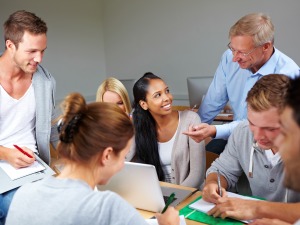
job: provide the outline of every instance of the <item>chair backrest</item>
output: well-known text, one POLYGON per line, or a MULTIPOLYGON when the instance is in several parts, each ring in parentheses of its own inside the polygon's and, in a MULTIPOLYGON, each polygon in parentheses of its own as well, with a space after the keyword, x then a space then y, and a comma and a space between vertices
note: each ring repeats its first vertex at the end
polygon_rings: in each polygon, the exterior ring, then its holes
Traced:
POLYGON ((220 156, 219 155, 208 151, 206 151, 206 170, 211 166, 212 162, 216 161, 214 160, 216 159, 220 156))
POLYGON ((132 104, 134 100, 133 91, 133 87, 134 85, 137 80, 135 79, 120 79, 119 81, 124 85, 128 93, 131 105, 132 105, 132 104))
POLYGON ((56 150, 55 151, 51 144, 49 144, 50 148, 50 154, 51 158, 58 159, 58 156, 56 150))
POLYGON ((172 110, 175 111, 182 111, 186 110, 190 108, 189 106, 172 106, 172 110))

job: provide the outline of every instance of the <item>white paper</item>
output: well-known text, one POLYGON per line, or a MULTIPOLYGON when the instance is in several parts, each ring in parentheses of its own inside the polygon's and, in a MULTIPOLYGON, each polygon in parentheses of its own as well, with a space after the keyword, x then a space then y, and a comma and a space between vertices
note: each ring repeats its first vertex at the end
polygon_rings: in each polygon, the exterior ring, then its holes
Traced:
MULTIPOLYGON (((150 225, 158 225, 158 223, 157 219, 145 219, 146 222, 150 225)), ((180 225, 186 225, 185 219, 183 215, 181 215, 180 218, 180 225)))
MULTIPOLYGON (((216 206, 216 204, 204 201, 202 197, 201 199, 194 203, 189 206, 189 208, 206 213, 212 209, 212 208, 216 206)), ((228 197, 232 197, 237 198, 248 200, 260 200, 258 199, 257 199, 240 195, 231 192, 227 192, 228 196, 228 197)), ((245 223, 249 223, 253 221, 254 220, 239 220, 245 223)))
POLYGON ((0 166, 9 177, 13 180, 29 175, 46 169, 46 168, 36 161, 30 166, 28 167, 17 169, 16 169, 10 165, 7 161, 0 160, 0 166))

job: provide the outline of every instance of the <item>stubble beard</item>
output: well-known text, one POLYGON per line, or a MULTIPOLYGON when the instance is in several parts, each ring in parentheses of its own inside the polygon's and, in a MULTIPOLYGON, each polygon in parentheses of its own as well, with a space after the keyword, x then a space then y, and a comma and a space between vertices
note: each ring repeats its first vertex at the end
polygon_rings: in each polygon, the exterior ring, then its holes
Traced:
POLYGON ((13 57, 13 59, 15 63, 15 64, 17 67, 18 68, 24 72, 24 73, 29 74, 33 74, 35 73, 37 69, 33 70, 28 70, 26 69, 27 63, 26 65, 22 65, 22 64, 18 59, 16 55, 16 53, 13 57))

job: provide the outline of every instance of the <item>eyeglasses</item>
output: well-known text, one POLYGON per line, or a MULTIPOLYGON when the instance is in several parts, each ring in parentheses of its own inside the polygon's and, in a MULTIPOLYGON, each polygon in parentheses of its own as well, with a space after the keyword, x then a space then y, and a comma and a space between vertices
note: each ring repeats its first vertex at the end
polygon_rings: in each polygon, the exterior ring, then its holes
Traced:
POLYGON ((244 53, 239 51, 237 51, 231 47, 231 42, 226 46, 232 51, 233 55, 234 53, 239 54, 239 53, 244 57, 245 57, 251 53, 258 48, 262 46, 262 45, 259 46, 254 49, 248 53, 244 53))

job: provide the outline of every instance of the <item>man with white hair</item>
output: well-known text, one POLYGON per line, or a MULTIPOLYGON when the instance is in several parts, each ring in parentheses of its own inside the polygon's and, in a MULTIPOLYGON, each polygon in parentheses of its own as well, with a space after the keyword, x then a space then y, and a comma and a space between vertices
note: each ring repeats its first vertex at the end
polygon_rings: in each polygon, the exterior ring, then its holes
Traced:
POLYGON ((223 55, 212 82, 198 112, 201 119, 202 123, 196 126, 190 126, 188 132, 182 132, 193 138, 196 142, 200 142, 207 137, 215 138, 206 146, 206 150, 219 154, 224 150, 228 138, 235 127, 239 123, 247 118, 247 104, 245 100, 249 91, 258 80, 262 77, 269 74, 284 74, 292 78, 300 75, 299 67, 294 61, 274 47, 274 27, 269 16, 263 13, 258 14, 249 14, 243 17, 230 29, 229 34, 230 42, 228 45, 228 49, 223 55), (228 124, 214 126, 210 125, 213 120, 226 104, 229 100, 234 113, 233 122, 228 124))

